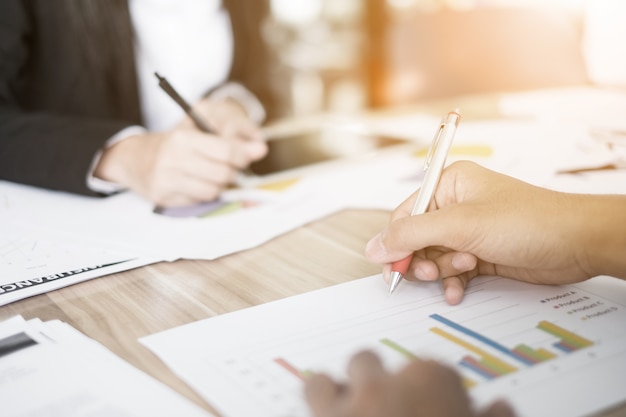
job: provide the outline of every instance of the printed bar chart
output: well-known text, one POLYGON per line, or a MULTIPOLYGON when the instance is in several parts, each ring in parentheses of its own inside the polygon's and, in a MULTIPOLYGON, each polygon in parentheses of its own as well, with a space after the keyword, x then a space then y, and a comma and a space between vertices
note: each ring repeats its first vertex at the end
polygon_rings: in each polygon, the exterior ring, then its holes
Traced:
POLYGON ((543 321, 538 324, 538 328, 561 339, 561 341, 554 344, 554 346, 566 352, 572 352, 592 345, 592 342, 584 338, 546 321, 543 321))
POLYGON ((523 416, 565 415, 582 417, 597 409, 625 400, 626 370, 626 307, 578 287, 548 287, 527 285, 504 279, 487 277, 473 282, 461 306, 448 306, 438 287, 406 283, 402 291, 389 298, 381 281, 373 279, 357 281, 204 321, 179 330, 176 334, 159 336, 163 357, 168 358, 174 352, 180 359, 174 368, 200 393, 216 403, 229 415, 287 416, 302 417, 309 415, 302 394, 304 380, 313 373, 323 373, 339 381, 346 379, 346 367, 354 353, 365 350, 374 351, 390 371, 399 370, 412 361, 423 359, 439 361, 456 369, 473 401, 480 407, 497 398, 507 398, 523 416), (241 402, 242 393, 250 400, 241 402), (610 383, 598 384, 599 378, 610 383))
POLYGON ((274 360, 276 364, 277 364, 293 375, 302 380, 306 379, 305 378, 305 373, 300 371, 283 358, 278 358, 274 359, 274 360))
POLYGON ((387 346, 396 351, 407 358, 408 359, 415 359, 416 355, 409 351, 409 350, 394 342, 389 339, 385 338, 386 339, 381 339, 380 341, 383 345, 387 346))
MULTIPOLYGON (((473 330, 461 325, 438 314, 431 314, 431 318, 474 340, 478 345, 474 344, 437 327, 429 329, 434 333, 478 355, 480 360, 468 355, 463 357, 459 362, 459 366, 468 369, 489 380, 501 376, 512 373, 518 370, 515 366, 499 359, 485 350, 485 348, 492 348, 518 361, 527 366, 531 366, 544 361, 556 358, 557 355, 543 348, 535 349, 525 344, 519 344, 511 349, 473 330)), ((552 345, 562 352, 570 353, 593 345, 593 342, 548 321, 542 320, 535 327, 561 340, 552 345)), ((413 354, 408 350, 404 355, 413 354)))
MULTIPOLYGON (((511 365, 491 354, 479 347, 447 332, 437 327, 429 329, 434 333, 480 356, 481 357, 480 364, 485 368, 489 370, 494 377, 514 372, 518 369, 511 365)), ((466 356, 462 362, 462 366, 468 366, 467 358, 466 356)))

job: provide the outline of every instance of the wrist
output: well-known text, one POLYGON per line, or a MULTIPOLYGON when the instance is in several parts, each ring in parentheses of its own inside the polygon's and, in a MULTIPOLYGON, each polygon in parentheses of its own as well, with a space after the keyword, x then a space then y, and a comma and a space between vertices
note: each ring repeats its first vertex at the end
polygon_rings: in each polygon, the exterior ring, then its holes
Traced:
POLYGON ((588 267, 589 276, 608 275, 626 279, 626 258, 624 254, 626 250, 626 196, 614 195, 580 195, 578 199, 579 209, 573 206, 578 214, 583 214, 578 219, 579 238, 581 242, 580 247, 584 249, 581 258, 588 267))
POLYGON ((88 171, 86 180, 88 188, 93 191, 102 194, 112 194, 124 190, 125 187, 115 182, 102 179, 102 167, 99 172, 100 176, 96 175, 96 170, 100 164, 103 153, 112 146, 132 136, 144 134, 146 133, 146 129, 140 126, 130 126, 123 129, 108 139, 100 150, 94 155, 88 171))
POLYGON ((118 142, 103 150, 99 161, 94 170, 93 174, 96 178, 118 184, 124 187, 130 187, 130 182, 129 178, 131 178, 130 167, 132 167, 132 157, 137 150, 141 151, 140 146, 143 135, 133 135, 126 138, 122 141, 118 142))

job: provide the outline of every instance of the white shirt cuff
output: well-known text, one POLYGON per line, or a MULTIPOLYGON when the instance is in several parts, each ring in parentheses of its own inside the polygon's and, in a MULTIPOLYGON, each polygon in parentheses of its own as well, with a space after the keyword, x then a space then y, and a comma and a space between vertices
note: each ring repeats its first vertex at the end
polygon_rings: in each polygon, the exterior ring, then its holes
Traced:
POLYGON ((86 179, 88 188, 93 191, 103 194, 112 194, 123 190, 126 188, 118 184, 97 178, 93 175, 95 168, 100 161, 102 154, 102 149, 105 149, 129 137, 140 134, 144 134, 148 131, 140 126, 131 126, 122 130, 107 140, 101 150, 97 152, 92 161, 86 179))
POLYGON ((266 114, 264 107, 254 94, 253 94, 239 83, 232 82, 228 82, 217 88, 208 95, 208 100, 217 101, 229 98, 235 100, 244 108, 247 113, 249 118, 256 123, 260 124, 265 120, 266 114))

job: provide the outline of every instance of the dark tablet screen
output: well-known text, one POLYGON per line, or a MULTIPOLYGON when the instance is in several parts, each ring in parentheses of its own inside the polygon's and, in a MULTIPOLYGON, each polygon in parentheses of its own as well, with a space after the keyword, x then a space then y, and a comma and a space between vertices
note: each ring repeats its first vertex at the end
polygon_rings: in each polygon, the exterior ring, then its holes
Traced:
POLYGON ((342 158, 359 156, 369 154, 386 147, 409 143, 404 139, 379 135, 371 135, 357 134, 349 132, 335 131, 330 130, 301 133, 289 136, 271 138, 267 141, 269 148, 268 153, 264 159, 253 163, 250 167, 250 171, 257 175, 267 175, 290 169, 298 168, 318 163, 342 158))

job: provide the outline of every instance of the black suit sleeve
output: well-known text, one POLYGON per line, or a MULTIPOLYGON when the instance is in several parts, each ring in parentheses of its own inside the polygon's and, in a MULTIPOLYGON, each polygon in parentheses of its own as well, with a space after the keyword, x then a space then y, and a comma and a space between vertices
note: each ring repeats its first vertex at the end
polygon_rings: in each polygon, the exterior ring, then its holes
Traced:
POLYGON ((240 83, 252 92, 263 104, 267 112, 268 120, 274 119, 286 116, 288 104, 285 100, 289 95, 287 90, 289 83, 284 82, 284 74, 277 73, 279 67, 274 63, 275 59, 263 33, 264 24, 270 13, 269 0, 224 0, 224 5, 230 15, 234 37, 234 58, 229 79, 240 83))
POLYGON ((50 10, 57 5, 56 1, 29 2, 21 0, 1 0, 0 5, 0 178, 12 181, 48 188, 84 194, 95 194, 87 188, 86 177, 93 157, 107 139, 132 123, 113 117, 99 117, 102 108, 116 106, 99 97, 104 88, 89 76, 76 52, 71 49, 71 36, 63 26, 64 22, 50 10))

